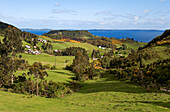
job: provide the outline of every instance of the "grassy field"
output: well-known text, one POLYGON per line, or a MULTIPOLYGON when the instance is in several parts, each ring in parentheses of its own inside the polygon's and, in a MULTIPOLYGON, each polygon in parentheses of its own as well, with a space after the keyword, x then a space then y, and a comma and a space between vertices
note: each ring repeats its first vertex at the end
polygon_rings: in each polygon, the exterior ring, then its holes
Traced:
MULTIPOLYGON (((79 84, 83 85, 82 86, 79 91, 75 92, 71 95, 59 99, 55 99, 40 97, 32 97, 29 95, 18 94, 14 93, 6 92, 0 90, 0 112, 31 112, 29 111, 36 112, 65 112, 170 112, 170 94, 164 93, 159 93, 153 92, 151 93, 147 92, 142 88, 138 86, 131 84, 115 80, 109 80, 105 78, 94 80, 89 80, 79 84)), ((46 78, 48 81, 51 80, 58 82, 69 83, 69 81, 72 81, 72 77, 74 77, 74 73, 61 69, 68 64, 71 64, 75 56, 57 56, 56 58, 57 66, 56 66, 58 70, 47 70, 49 77, 46 78), (69 59, 68 63, 64 62, 69 59)), ((47 54, 43 53, 40 55, 22 54, 22 58, 29 62, 30 65, 37 61, 43 64, 47 64, 54 65, 55 63, 55 57, 47 54)), ((78 47, 82 47, 91 52, 94 49, 100 49, 96 47, 86 43, 77 43, 65 42, 63 43, 52 43, 55 49, 63 49, 71 46, 78 47)), ((158 52, 167 49, 160 46, 160 48, 152 48, 158 52)), ((16 75, 21 75, 22 73, 28 71, 17 71, 16 75)), ((135 48, 136 45, 128 44, 126 46, 135 48)), ((164 55, 160 52, 160 55, 163 56, 164 55)))
POLYGON ((161 59, 161 60, 165 59, 170 58, 169 55, 170 57, 170 53, 169 52, 165 52, 165 50, 169 48, 168 46, 154 46, 156 47, 147 48, 147 51, 144 52, 148 52, 149 55, 150 51, 154 52, 153 51, 155 52, 157 57, 155 57, 149 60, 143 60, 145 64, 149 64, 161 59))
POLYGON ((52 99, 40 97, 36 97, 30 98, 30 96, 28 95, 17 94, 13 93, 0 91, 0 111, 3 112, 28 112, 32 111, 45 112, 47 111, 52 112, 112 112, 125 112, 123 111, 132 112, 169 112, 170 110, 170 96, 169 94, 161 93, 148 93, 146 92, 141 88, 137 86, 114 80, 115 81, 110 81, 106 79, 98 79, 100 80, 91 81, 87 81, 81 85, 83 85, 83 86, 79 92, 76 92, 71 95, 58 99, 52 99))
POLYGON ((5 37, 0 36, 0 40, 1 40, 5 37))
MULTIPOLYGON (((65 70, 59 69, 61 70, 46 70, 49 75, 49 76, 44 78, 48 81, 52 80, 56 82, 67 83, 69 83, 72 79, 73 76, 74 78, 74 73, 70 71, 66 70, 65 70)), ((29 70, 25 71, 18 71, 15 73, 17 77, 18 76, 20 75, 20 77, 23 73, 27 73, 28 71, 29 70)), ((27 78, 32 77, 34 76, 26 76, 27 78)))
MULTIPOLYGON (((45 53, 43 53, 40 55, 25 54, 22 54, 22 58, 29 62, 29 64, 33 64, 35 62, 41 62, 42 64, 46 64, 55 65, 55 56, 50 55, 45 53)), ((68 64, 71 64, 74 58, 74 56, 56 56, 56 68, 60 69, 64 67, 68 64), (68 60, 68 61, 66 64, 65 61, 68 60)))
POLYGON ((128 47, 126 48, 132 49, 130 48, 135 49, 139 49, 137 48, 142 47, 146 45, 148 43, 141 42, 137 42, 139 43, 122 43, 124 44, 128 47))
POLYGON ((100 49, 96 46, 86 43, 80 43, 66 42, 61 42, 59 43, 52 43, 54 49, 64 49, 68 47, 81 47, 87 50, 88 51, 92 51, 93 49, 98 50, 102 50, 100 49))
POLYGON ((45 36, 40 35, 38 38, 40 39, 47 40, 51 41, 51 42, 55 41, 53 39, 45 36))

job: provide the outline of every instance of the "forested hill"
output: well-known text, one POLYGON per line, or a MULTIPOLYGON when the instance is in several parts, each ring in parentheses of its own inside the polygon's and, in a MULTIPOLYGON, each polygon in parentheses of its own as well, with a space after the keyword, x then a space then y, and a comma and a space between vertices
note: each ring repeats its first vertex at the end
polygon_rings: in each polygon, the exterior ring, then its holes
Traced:
POLYGON ((12 25, 5 23, 4 23, 0 21, 0 34, 3 35, 4 34, 6 29, 8 28, 12 28, 16 30, 21 32, 21 30, 12 25))
POLYGON ((161 36, 158 36, 148 43, 144 48, 151 47, 151 46, 155 46, 160 45, 158 46, 163 45, 169 45, 170 43, 170 29, 166 30, 161 36))
POLYGON ((46 34, 49 34, 62 35, 62 36, 71 38, 75 38, 88 37, 94 37, 91 33, 86 30, 73 30, 75 31, 67 30, 52 30, 46 34))
POLYGON ((32 45, 38 43, 38 36, 35 34, 29 33, 24 31, 22 32, 21 30, 14 26, 3 22, 0 22, 0 36, 4 37, 7 32, 11 31, 11 29, 15 32, 21 34, 19 35, 23 38, 21 39, 31 44, 32 45))
POLYGON ((4 23, 0 21, 0 28, 1 30, 5 29, 9 27, 14 27, 14 28, 19 30, 19 29, 12 25, 5 23, 4 23))

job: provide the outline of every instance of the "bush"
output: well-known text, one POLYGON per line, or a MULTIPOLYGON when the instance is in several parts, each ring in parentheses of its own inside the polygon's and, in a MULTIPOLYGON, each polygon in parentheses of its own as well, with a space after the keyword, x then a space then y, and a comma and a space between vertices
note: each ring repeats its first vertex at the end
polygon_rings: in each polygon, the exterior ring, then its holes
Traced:
POLYGON ((51 67, 51 65, 49 64, 45 64, 47 65, 43 65, 43 69, 46 70, 47 69, 48 71, 51 67))

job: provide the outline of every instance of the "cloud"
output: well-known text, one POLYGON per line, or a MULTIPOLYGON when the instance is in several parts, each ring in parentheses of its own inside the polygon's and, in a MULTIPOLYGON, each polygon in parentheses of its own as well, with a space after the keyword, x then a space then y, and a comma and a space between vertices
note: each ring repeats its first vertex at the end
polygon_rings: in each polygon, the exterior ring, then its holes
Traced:
POLYGON ((159 0, 162 2, 167 1, 165 0, 159 0))
POLYGON ((146 9, 142 12, 147 13, 151 12, 150 11, 149 9, 146 9))
POLYGON ((113 14, 109 11, 101 11, 96 13, 95 14, 95 15, 100 16, 113 16, 113 14))
POLYGON ((137 24, 139 20, 139 16, 134 16, 134 22, 135 20, 134 24, 137 24))
POLYGON ((51 12, 55 13, 59 13, 72 14, 76 14, 76 11, 72 10, 63 10, 59 9, 55 9, 51 12))
POLYGON ((62 5, 60 3, 56 3, 55 6, 58 7, 62 5))

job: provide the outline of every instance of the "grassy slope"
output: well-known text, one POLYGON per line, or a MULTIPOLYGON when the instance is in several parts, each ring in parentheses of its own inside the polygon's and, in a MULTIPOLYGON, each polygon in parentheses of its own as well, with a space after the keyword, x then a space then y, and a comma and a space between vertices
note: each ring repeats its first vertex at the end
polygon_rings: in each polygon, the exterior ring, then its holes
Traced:
MULTIPOLYGON (((60 112, 67 111, 69 112, 74 111, 72 112, 79 111, 77 112, 84 111, 88 111, 86 112, 95 111, 93 112, 99 111, 103 112, 104 111, 109 111, 107 112, 114 111, 118 112, 127 111, 131 112, 134 111, 139 112, 139 111, 143 112, 147 111, 154 112, 158 111, 161 112, 166 112, 170 111, 170 95, 163 93, 147 93, 141 88, 133 85, 118 81, 109 81, 105 79, 98 79, 100 80, 88 81, 82 84, 83 86, 79 92, 76 92, 69 96, 67 96, 61 99, 51 99, 40 97, 36 97, 30 98, 29 95, 25 95, 6 92, 0 91, 0 111, 8 112, 9 111, 15 112, 16 111, 23 111, 27 112, 34 111, 44 112, 45 111, 60 112)), ((46 71, 50 74, 47 80, 52 80, 62 82, 67 82, 71 80, 70 78, 75 74, 65 70, 60 69, 65 66, 65 60, 71 60, 67 64, 69 64, 74 57, 70 57, 58 56, 57 59, 57 67, 59 70, 52 70, 46 71)), ((40 61, 44 64, 49 64, 54 65, 55 57, 44 53, 41 55, 35 55, 23 54, 23 58, 27 60, 31 64, 36 61, 40 61)), ((21 72, 17 74, 22 74, 22 70, 21 72)))
MULTIPOLYGON (((46 64, 55 65, 55 56, 50 55, 45 53, 40 54, 42 55, 38 55, 26 54, 22 54, 23 59, 24 59, 30 63, 28 64, 33 64, 35 62, 41 62, 42 64, 46 64)), ((71 64, 74 58, 74 56, 57 56, 56 59, 56 66, 59 70, 60 69, 64 67, 68 64, 71 64), (65 61, 67 60, 69 60, 66 64, 65 61)))
POLYGON ((161 60, 164 59, 170 58, 169 55, 170 57, 170 53, 164 51, 168 48, 170 47, 167 46, 153 46, 155 47, 147 48, 145 49, 148 51, 145 51, 149 53, 151 51, 155 51, 157 56, 159 57, 157 58, 153 58, 149 60, 145 60, 144 62, 145 64, 149 64, 161 59, 161 60))
POLYGON ((18 111, 27 112, 34 111, 45 112, 43 111, 58 112, 73 112, 77 111, 78 112, 82 111, 89 112, 98 112, 96 111, 102 112, 106 111, 111 112, 111 111, 120 112, 124 111, 133 112, 131 111, 140 112, 166 112, 170 111, 170 95, 163 93, 147 93, 144 91, 139 87, 133 85, 118 81, 108 81, 104 79, 99 79, 101 80, 91 81, 86 81, 86 82, 82 84, 84 85, 79 92, 76 92, 69 96, 59 99, 52 99, 40 97, 35 97, 31 98, 27 95, 26 97, 25 95, 12 93, 0 91, 0 111, 6 112, 11 111, 13 112, 18 111))
POLYGON ((122 43, 124 44, 128 47, 126 48, 138 49, 140 47, 142 47, 146 45, 148 43, 141 42, 135 43, 137 42, 133 43, 122 43))
POLYGON ((0 40, 1 40, 5 37, 0 36, 0 40))
POLYGON ((78 43, 68 42, 64 42, 62 43, 52 43, 54 49, 64 49, 68 47, 80 47, 84 48, 88 51, 92 51, 93 49, 98 50, 102 50, 100 49, 96 46, 86 43, 78 43))
MULTIPOLYGON (((72 78, 74 75, 74 73, 70 71, 66 70, 65 70, 59 69, 61 70, 47 70, 47 74, 48 72, 49 76, 45 78, 47 80, 48 81, 52 80, 56 82, 67 83, 72 80, 72 78)), ((21 74, 26 73, 29 71, 18 71, 14 74, 16 74, 16 76, 23 75, 21 74)), ((34 76, 27 76, 27 78, 32 77, 34 76)))
MULTIPOLYGON (((25 41, 22 41, 23 45, 23 46, 27 45, 31 45, 25 41)), ((5 37, 0 36, 0 40, 1 40, 5 37)))
MULTIPOLYGON (((38 37, 43 39, 52 41, 53 48, 54 50, 57 49, 64 49, 68 47, 81 47, 86 49, 87 50, 92 51, 93 49, 98 50, 102 50, 100 49, 96 46, 90 45, 92 44, 84 43, 80 43, 66 42, 54 42, 54 40, 48 37, 44 36, 40 36, 38 37)), ((88 37, 82 37, 85 38, 90 38, 88 37)))

